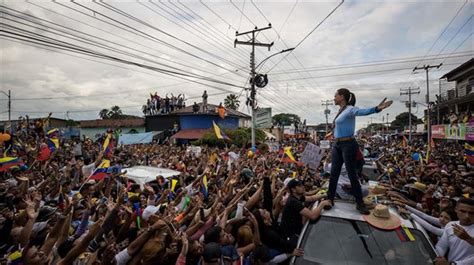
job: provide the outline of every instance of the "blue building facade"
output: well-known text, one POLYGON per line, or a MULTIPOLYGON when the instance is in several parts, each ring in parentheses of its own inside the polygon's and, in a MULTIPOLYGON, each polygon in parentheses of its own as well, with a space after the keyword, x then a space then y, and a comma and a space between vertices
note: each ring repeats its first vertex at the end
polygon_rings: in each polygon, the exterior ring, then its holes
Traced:
POLYGON ((180 129, 207 129, 212 128, 212 124, 213 120, 221 129, 237 129, 239 126, 239 117, 226 117, 223 119, 216 115, 200 114, 192 114, 190 115, 182 115, 179 117, 180 121, 180 129))

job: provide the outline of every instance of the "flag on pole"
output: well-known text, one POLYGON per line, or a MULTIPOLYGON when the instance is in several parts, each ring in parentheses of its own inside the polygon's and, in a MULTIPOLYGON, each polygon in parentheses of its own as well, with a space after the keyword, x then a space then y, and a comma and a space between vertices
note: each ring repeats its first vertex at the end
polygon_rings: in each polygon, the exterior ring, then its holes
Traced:
POLYGON ((291 161, 296 162, 296 160, 291 152, 291 147, 285 147, 284 152, 284 153, 291 161))
POLYGON ((217 138, 219 139, 230 140, 230 138, 222 131, 224 130, 221 130, 217 124, 213 121, 213 128, 217 138))
POLYGON ((174 179, 172 179, 171 182, 171 192, 173 192, 174 194, 175 190, 178 180, 174 179))
POLYGON ((102 148, 103 153, 104 151, 104 157, 109 158, 113 155, 113 153, 115 146, 115 142, 112 136, 112 133, 108 133, 106 138, 103 143, 102 148))
POLYGON ((105 178, 110 172, 109 173, 110 164, 110 160, 106 159, 103 159, 101 163, 93 172, 89 179, 95 180, 99 180, 99 181, 105 178))
POLYGON ((8 170, 11 168, 20 166, 20 167, 24 165, 24 164, 20 158, 16 157, 4 157, 0 158, 0 172, 3 172, 8 170))
POLYGON ((207 177, 205 174, 202 179, 202 191, 205 199, 209 198, 208 197, 208 184, 207 177))

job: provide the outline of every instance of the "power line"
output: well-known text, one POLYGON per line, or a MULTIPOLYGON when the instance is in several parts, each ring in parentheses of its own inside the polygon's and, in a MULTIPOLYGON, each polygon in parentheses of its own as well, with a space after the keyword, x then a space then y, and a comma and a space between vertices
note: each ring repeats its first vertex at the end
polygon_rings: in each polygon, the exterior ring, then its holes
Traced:
MULTIPOLYGON (((320 22, 306 35, 303 38, 300 42, 299 41, 295 47, 295 50, 302 43, 317 29, 336 11, 344 2, 344 0, 342 0, 324 19, 320 22)), ((291 50, 290 52, 284 55, 282 59, 281 59, 267 71, 267 74, 273 70, 283 59, 291 53, 293 52, 291 50)))
POLYGON ((442 53, 446 47, 450 44, 461 31, 472 19, 474 15, 471 15, 466 21, 458 30, 453 36, 440 51, 438 54, 438 55, 442 53))
MULTIPOLYGON (((92 12, 97 15, 100 15, 114 22, 131 29, 140 33, 172 49, 174 49, 191 56, 198 59, 206 62, 217 67, 228 71, 232 71, 232 70, 215 63, 211 61, 196 55, 176 46, 162 40, 151 35, 147 33, 132 27, 128 25, 102 13, 96 10, 87 7, 76 2, 71 2, 83 8, 92 12)), ((178 38, 149 24, 138 19, 133 16, 133 20, 137 21, 142 24, 154 29, 159 32, 164 34, 167 36, 184 43, 192 47, 204 52, 212 57, 219 59, 219 56, 217 56, 196 46, 178 38)), ((126 17, 128 16, 124 14, 116 11, 114 12, 126 17)))
MULTIPOLYGON (((76 45, 61 41, 57 41, 51 42, 25 35, 15 33, 10 31, 0 30, 0 31, 8 34, 25 38, 25 39, 14 37, 7 35, 0 35, 5 37, 17 39, 23 41, 28 41, 28 39, 34 40, 33 44, 34 43, 42 45, 46 43, 45 47, 46 46, 57 48, 57 46, 64 48, 70 51, 77 52, 85 54, 104 59, 120 62, 137 66, 169 75, 182 77, 181 78, 187 80, 193 82, 197 82, 197 81, 184 78, 187 77, 201 79, 205 81, 218 83, 236 87, 241 88, 243 87, 229 83, 213 80, 209 78, 202 78, 164 69, 146 65, 139 63, 99 53, 86 49, 80 48, 76 45)), ((225 91, 232 93, 228 90, 225 91)), ((219 90, 225 90, 221 88, 219 90)))
MULTIPOLYGON (((100 61, 77 56, 73 54, 66 53, 60 50, 55 50, 29 43, 8 39, 3 38, 4 40, 13 42, 18 43, 24 45, 31 46, 40 49, 42 49, 81 59, 89 61, 107 65, 131 71, 150 75, 159 77, 163 77, 162 76, 121 66, 107 63, 100 61)), ((97 97, 106 98, 110 97, 119 96, 123 97, 122 93, 123 94, 130 94, 130 91, 116 91, 118 92, 86 95, 77 95, 54 97, 26 98, 19 98, 11 99, 16 101, 41 100, 57 100, 61 99, 82 98, 97 97)), ((187 83, 191 83, 191 81, 186 81, 184 82, 175 83, 167 85, 161 85, 160 88, 172 87, 175 86, 182 85, 187 83)), ((146 88, 144 89, 134 88, 133 92, 141 90, 153 90, 153 88, 146 88)), ((208 87, 215 88, 216 87, 207 84, 202 86, 208 87)), ((221 94, 226 94, 229 92, 220 92, 212 95, 221 94)), ((171 77, 166 77, 175 80, 179 80, 179 78, 171 77)), ((0 99, 1 101, 5 99, 0 99)), ((211 94, 208 95, 211 96, 211 94)))
MULTIPOLYGON (((381 70, 368 71, 351 73, 339 74, 328 75, 312 77, 312 78, 306 78, 309 79, 315 78, 313 79, 332 77, 336 77, 345 76, 358 75, 369 74, 380 73, 397 71, 406 70, 410 70, 413 68, 409 67, 404 67, 406 68, 389 69, 381 70)), ((279 80, 274 82, 284 82, 293 80, 291 79, 287 79, 285 80, 279 80)), ((457 65, 460 63, 453 63, 451 64, 445 64, 448 65, 457 65)))
MULTIPOLYGON (((159 52, 167 56, 172 57, 172 55, 166 53, 161 50, 159 50, 136 41, 114 33, 110 31, 106 31, 103 29, 84 22, 80 20, 70 17, 55 11, 36 4, 26 1, 30 4, 47 11, 66 18, 89 27, 111 35, 121 39, 123 39, 145 48, 159 52)), ((91 16, 90 15, 70 7, 64 5, 60 3, 54 2, 60 5, 73 11, 97 20, 110 25, 121 29, 141 37, 144 37, 134 32, 120 27, 116 25, 111 24, 99 18, 91 16)), ((185 67, 195 68, 189 65, 169 59, 155 56, 157 59, 165 61, 185 67)), ((202 65, 199 65, 199 70, 205 72, 209 72, 202 69, 202 65)), ((228 73, 233 73, 229 71, 228 73)))
MULTIPOLYGON (((112 11, 146 26, 155 30, 173 39, 185 44, 214 58, 227 63, 227 64, 236 66, 237 68, 241 66, 234 63, 234 62, 226 59, 218 55, 214 54, 187 41, 177 37, 174 35, 152 25, 118 8, 104 2, 100 3, 96 2, 95 3, 104 7, 112 11)), ((87 8, 91 11, 93 9, 87 8)))
MULTIPOLYGON (((179 23, 170 19, 164 15, 158 12, 154 9, 142 3, 138 2, 138 3, 146 8, 152 12, 164 18, 170 22, 185 30, 190 33, 197 37, 202 38, 203 35, 203 37, 210 40, 214 39, 214 41, 219 41, 219 39, 213 38, 212 34, 206 34, 201 31, 202 30, 197 29, 191 25, 186 21, 166 10, 153 2, 149 2, 153 5, 157 7, 176 19, 183 23, 179 23), (183 26, 183 24, 188 25, 192 30, 188 29, 188 28, 183 26), (192 31, 195 31, 202 35, 202 36, 200 36, 192 31)), ((243 59, 242 58, 237 56, 231 52, 229 52, 234 50, 226 50, 221 47, 222 45, 221 41, 219 46, 210 41, 207 41, 210 45, 230 55, 239 60, 243 59)), ((167 6, 163 3, 160 3, 164 6, 174 11, 176 11, 167 6)))
MULTIPOLYGON (((56 23, 27 14, 13 9, 7 8, 21 14, 40 20, 50 24, 64 28, 78 33, 97 38, 104 41, 110 42, 118 46, 120 46, 128 48, 132 50, 138 51, 136 49, 122 45, 120 45, 117 43, 106 40, 102 38, 91 35, 65 26, 60 25, 56 23)), ((183 71, 183 70, 175 67, 153 61, 153 62, 166 67, 169 67, 176 70, 183 71)), ((41 23, 33 22, 30 20, 26 19, 31 22, 36 23, 48 28, 53 29, 57 31, 63 32, 65 32, 60 30, 43 25, 41 23)), ((157 58, 159 58, 159 57, 153 54, 148 53, 141 51, 142 52, 150 56, 157 58)), ((23 19, 25 19, 25 18, 20 17, 12 14, 11 13, 7 13, 8 15, 23 19)), ((215 74, 204 70, 196 69, 196 70, 209 73, 210 74, 215 74)), ((150 59, 142 57, 140 57, 141 60, 145 60, 150 61, 150 59)), ((71 33, 66 33, 77 37, 79 37, 78 36, 71 33)), ((137 55, 130 55, 130 53, 127 55, 136 57, 137 59, 137 55)), ((191 73, 187 72, 192 75, 197 75, 192 73, 191 73)), ((77 39, 76 39, 76 41, 82 41, 77 39)), ((89 41, 95 42, 93 41, 89 39, 89 41)), ((105 45, 103 44, 99 44, 103 46, 105 45)), ((28 25, 32 28, 33 26, 28 25)), ((42 29, 46 32, 47 30, 42 29)), ((117 49, 114 50, 117 51, 117 49)), ((196 68, 191 68, 194 69, 196 68)))
MULTIPOLYGON (((441 38, 442 36, 446 31, 452 23, 460 13, 465 6, 468 2, 470 0, 466 0, 464 3, 457 11, 450 21, 446 26, 441 33, 433 43, 425 55, 425 57, 427 56, 436 44, 441 38)), ((416 66, 416 67, 425 60, 423 58, 416 66)))
MULTIPOLYGON (((346 64, 342 64, 322 66, 309 67, 302 69, 295 69, 294 71, 274 72, 273 75, 288 73, 292 73, 310 71, 325 71, 341 69, 348 68, 352 68, 367 67, 385 65, 406 63, 419 61, 417 60, 423 56, 418 56, 414 57, 407 57, 382 60, 371 61, 355 63, 346 64)), ((457 55, 453 55, 450 53, 440 54, 432 57, 432 59, 455 58, 470 56, 474 55, 474 53, 470 51, 467 52, 457 53, 457 55)))

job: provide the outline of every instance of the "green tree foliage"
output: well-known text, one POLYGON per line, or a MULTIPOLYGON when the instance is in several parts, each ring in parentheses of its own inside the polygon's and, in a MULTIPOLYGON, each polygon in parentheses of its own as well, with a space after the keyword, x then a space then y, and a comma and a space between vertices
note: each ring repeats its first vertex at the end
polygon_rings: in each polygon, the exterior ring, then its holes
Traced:
MULTIPOLYGON (((409 124, 409 113, 407 112, 403 112, 396 116, 394 120, 391 123, 391 128, 396 129, 403 130, 405 126, 408 126, 409 124)), ((422 123, 422 120, 417 118, 418 117, 412 114, 411 113, 412 119, 412 125, 414 125, 422 123)))
POLYGON ((102 109, 99 113, 99 117, 102 119, 119 119, 124 118, 122 111, 119 106, 115 105, 109 110, 110 109, 102 109))
POLYGON ((274 115, 272 118, 272 122, 274 126, 278 126, 280 127, 292 125, 297 121, 297 123, 300 123, 301 121, 299 116, 295 114, 287 113, 279 113, 281 114, 274 115))
POLYGON ((224 106, 229 109, 236 110, 239 108, 240 104, 240 102, 238 98, 235 94, 230 94, 225 98, 224 102, 224 106))

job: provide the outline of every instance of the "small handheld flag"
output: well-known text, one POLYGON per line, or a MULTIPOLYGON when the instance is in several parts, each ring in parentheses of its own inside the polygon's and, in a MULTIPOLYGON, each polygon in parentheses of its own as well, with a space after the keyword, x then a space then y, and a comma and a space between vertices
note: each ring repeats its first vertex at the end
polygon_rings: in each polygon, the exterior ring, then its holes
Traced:
POLYGON ((217 138, 219 139, 230 140, 230 138, 221 130, 217 124, 213 121, 213 128, 217 138))

